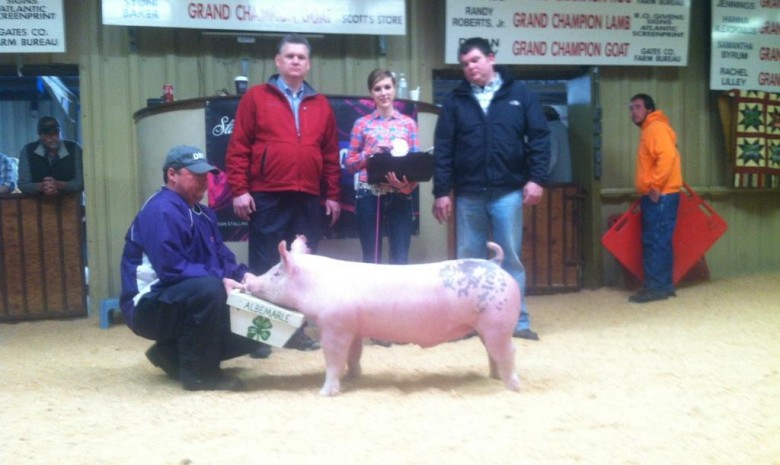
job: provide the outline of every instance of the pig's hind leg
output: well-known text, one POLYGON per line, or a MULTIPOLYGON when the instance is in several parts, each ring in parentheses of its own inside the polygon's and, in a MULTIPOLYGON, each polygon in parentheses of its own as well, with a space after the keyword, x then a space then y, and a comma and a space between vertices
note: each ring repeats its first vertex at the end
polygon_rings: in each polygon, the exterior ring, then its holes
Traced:
POLYGON ((519 391, 520 387, 520 382, 514 367, 515 357, 515 348, 512 342, 511 334, 496 334, 495 332, 487 331, 485 332, 480 332, 480 338, 487 351, 489 359, 490 377, 496 379, 501 379, 508 390, 519 391))
POLYGON ((362 372, 360 361, 362 355, 363 345, 363 338, 356 336, 352 341, 349 351, 347 362, 347 378, 353 379, 361 376, 362 372))

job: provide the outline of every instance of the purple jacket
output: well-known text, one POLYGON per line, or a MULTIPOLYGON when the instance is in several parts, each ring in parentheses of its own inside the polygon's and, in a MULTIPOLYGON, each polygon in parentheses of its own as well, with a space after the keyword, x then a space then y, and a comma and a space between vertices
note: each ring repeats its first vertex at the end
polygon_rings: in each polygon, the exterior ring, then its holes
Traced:
POLYGON ((240 281, 248 270, 245 265, 236 263, 235 255, 224 243, 221 237, 216 216, 211 208, 198 204, 191 209, 180 195, 166 187, 162 187, 146 201, 127 232, 121 263, 122 292, 120 298, 120 305, 128 325, 132 328, 135 305, 147 293, 193 277, 210 276, 221 278, 228 277, 240 281))

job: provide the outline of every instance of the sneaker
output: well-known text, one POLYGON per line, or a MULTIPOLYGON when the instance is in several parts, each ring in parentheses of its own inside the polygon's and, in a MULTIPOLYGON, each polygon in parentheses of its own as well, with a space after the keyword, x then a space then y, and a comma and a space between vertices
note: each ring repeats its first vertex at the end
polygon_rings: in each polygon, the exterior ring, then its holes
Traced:
POLYGON ((265 359, 269 357, 272 353, 272 349, 270 345, 264 343, 260 343, 259 347, 253 351, 249 353, 249 357, 257 359, 265 359))
POLYGON ((538 334, 526 328, 527 329, 515 329, 512 336, 518 338, 535 341, 539 340, 538 334))
POLYGON ((629 302, 636 303, 645 303, 654 301, 665 300, 671 295, 667 292, 663 291, 649 290, 643 290, 629 297, 629 302))
POLYGON ((185 390, 192 391, 239 391, 243 390, 243 384, 239 379, 228 376, 221 372, 219 372, 213 375, 201 377, 182 375, 182 386, 185 390))
POLYGON ((304 351, 311 351, 319 349, 321 347, 319 342, 309 337, 302 329, 298 329, 283 347, 290 349, 294 349, 304 351))
POLYGON ((154 366, 163 370, 169 378, 176 380, 179 379, 178 362, 172 354, 167 354, 159 347, 162 347, 155 342, 145 353, 147 358, 154 366))

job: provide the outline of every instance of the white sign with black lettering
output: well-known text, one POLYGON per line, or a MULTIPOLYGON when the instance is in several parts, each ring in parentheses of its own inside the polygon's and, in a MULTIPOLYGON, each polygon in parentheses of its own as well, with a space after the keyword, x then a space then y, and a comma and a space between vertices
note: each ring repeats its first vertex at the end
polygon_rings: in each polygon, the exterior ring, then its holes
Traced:
POLYGON ((712 17, 712 34, 710 84, 711 90, 757 90, 780 93, 780 0, 717 0, 713 2, 712 17))
POLYGON ((0 53, 56 53, 65 52, 65 32, 62 0, 0 0, 0 53))
POLYGON ((393 35, 404 35, 406 30, 405 0, 297 0, 294 4, 272 0, 223 0, 219 2, 188 2, 176 0, 102 0, 102 24, 115 25, 181 28, 192 28, 208 30, 262 31, 281 32, 393 35))
POLYGON ((509 1, 497 0, 447 0, 445 62, 458 63, 457 50, 462 41, 471 37, 482 37, 490 40, 498 62, 504 64, 609 65, 687 66, 690 14, 690 0, 559 0, 555 1, 539 0, 509 1))

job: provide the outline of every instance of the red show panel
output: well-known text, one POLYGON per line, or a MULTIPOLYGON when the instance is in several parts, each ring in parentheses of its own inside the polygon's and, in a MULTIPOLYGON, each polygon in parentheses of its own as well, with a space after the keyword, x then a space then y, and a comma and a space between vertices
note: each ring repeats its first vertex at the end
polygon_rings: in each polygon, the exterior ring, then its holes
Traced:
MULTIPOLYGON (((681 193, 676 227, 673 238, 674 259, 673 281, 676 286, 700 260, 704 254, 726 231, 727 225, 723 219, 715 213, 711 206, 695 193, 688 185, 684 184, 681 193)), ((640 202, 637 201, 606 231, 601 240, 605 248, 629 271, 639 279, 643 279, 641 232, 641 213, 640 202)))

